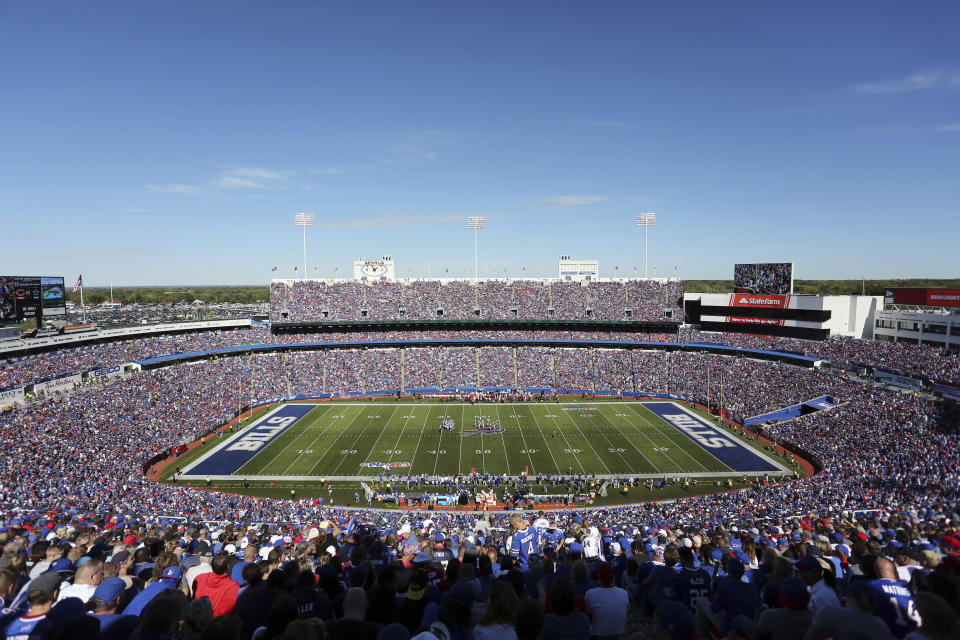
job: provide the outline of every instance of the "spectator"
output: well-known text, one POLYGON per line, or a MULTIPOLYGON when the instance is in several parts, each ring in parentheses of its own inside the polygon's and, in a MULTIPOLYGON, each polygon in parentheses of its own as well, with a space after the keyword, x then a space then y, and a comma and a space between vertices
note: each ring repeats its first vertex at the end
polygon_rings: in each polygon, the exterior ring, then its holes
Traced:
POLYGON ((368 604, 365 591, 359 587, 353 587, 348 590, 343 601, 343 617, 333 621, 327 625, 330 640, 375 640, 383 625, 365 620, 368 604))
POLYGON ((767 609, 760 614, 757 620, 755 640, 803 640, 814 616, 806 606, 810 598, 806 584, 798 578, 789 577, 779 581, 777 601, 778 607, 767 609))
POLYGON ((586 592, 584 599, 587 611, 591 619, 590 635, 613 639, 618 638, 625 633, 626 620, 629 606, 629 599, 625 590, 614 585, 614 574, 613 569, 609 563, 603 562, 597 566, 597 578, 598 586, 586 592))
POLYGON ((549 610, 544 620, 542 636, 551 640, 587 640, 590 634, 591 628, 589 617, 576 609, 577 597, 569 577, 560 575, 555 578, 549 593, 549 610))
POLYGON ((851 584, 847 596, 847 607, 828 605, 819 610, 814 616, 804 640, 825 640, 829 638, 868 638, 880 640, 888 640, 893 637, 884 621, 871 613, 874 607, 874 593, 865 581, 858 581, 851 584))
POLYGON ((501 579, 491 583, 489 591, 489 599, 481 620, 473 630, 473 640, 519 640, 514 625, 519 602, 515 591, 509 582, 501 579))
POLYGON ((239 586, 229 578, 229 557, 222 553, 213 557, 211 564, 211 572, 201 574, 195 579, 193 591, 195 598, 209 597, 213 608, 214 618, 234 612, 239 586))

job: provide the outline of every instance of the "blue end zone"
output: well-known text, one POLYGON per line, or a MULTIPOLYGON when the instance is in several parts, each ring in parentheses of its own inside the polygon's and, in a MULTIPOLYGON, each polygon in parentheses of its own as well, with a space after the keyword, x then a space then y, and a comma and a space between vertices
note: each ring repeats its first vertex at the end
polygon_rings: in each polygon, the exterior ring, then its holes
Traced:
POLYGON ((315 405, 289 404, 281 407, 247 428, 221 445, 207 457, 183 472, 190 475, 229 475, 238 470, 280 435, 315 408, 315 405))
POLYGON ((755 472, 776 471, 780 469, 730 437, 721 430, 700 417, 670 402, 641 403, 646 408, 675 428, 734 471, 741 472, 755 472))
POLYGON ((814 411, 826 410, 837 406, 837 402, 833 397, 825 395, 815 399, 778 410, 745 419, 742 423, 746 426, 752 426, 765 424, 774 420, 781 421, 789 420, 814 411))

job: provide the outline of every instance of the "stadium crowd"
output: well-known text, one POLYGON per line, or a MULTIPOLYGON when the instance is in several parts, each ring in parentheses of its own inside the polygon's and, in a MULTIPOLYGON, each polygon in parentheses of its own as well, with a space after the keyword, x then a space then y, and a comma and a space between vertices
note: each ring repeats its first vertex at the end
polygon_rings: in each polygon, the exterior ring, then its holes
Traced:
POLYGON ((702 332, 695 328, 682 327, 679 339, 683 342, 710 342, 755 349, 767 349, 797 353, 840 364, 875 367, 909 375, 923 376, 960 385, 960 358, 957 354, 927 345, 915 345, 904 342, 877 341, 838 337, 822 341, 814 341, 742 334, 722 334, 710 332, 702 332))
MULTIPOLYGON (((1 625, 7 638, 469 638, 812 638, 846 637, 936 639, 960 636, 960 441, 956 411, 917 395, 875 388, 841 377, 778 364, 704 354, 589 349, 433 347, 396 350, 328 350, 214 359, 145 372, 102 386, 93 386, 0 414, 0 573, 1 625), (319 390, 371 390, 409 386, 494 384, 617 389, 686 394, 719 402, 722 369, 724 407, 745 416, 829 393, 843 402, 836 408, 764 427, 763 435, 808 451, 823 468, 802 481, 756 482, 744 490, 639 505, 546 513, 399 512, 326 507, 316 501, 255 498, 152 482, 139 471, 144 461, 176 444, 194 441, 251 399, 319 390)), ((808 342, 725 336, 725 342, 741 346, 773 348, 956 380, 957 358, 917 347, 860 341, 808 342)), ((102 346, 101 358, 124 362, 138 349, 184 351, 249 342, 249 331, 102 346)), ((87 368, 96 357, 62 352, 67 361, 57 366, 54 353, 11 364, 17 380, 38 380, 55 366, 87 368)), ((689 333, 683 339, 715 342, 715 335, 689 333)))
POLYGON ((269 329, 256 325, 248 329, 225 331, 208 331, 180 334, 168 334, 68 348, 23 357, 0 359, 0 389, 12 386, 34 383, 66 375, 143 360, 154 356, 185 352, 211 350, 246 344, 272 343, 269 329))
POLYGON ((683 296, 682 284, 677 281, 643 280, 615 280, 584 283, 543 280, 484 280, 477 282, 451 279, 445 282, 438 280, 416 280, 408 282, 339 280, 333 281, 309 280, 275 281, 271 284, 271 320, 275 322, 416 319, 545 319, 663 320, 668 309, 676 318, 680 315, 679 302, 683 296))

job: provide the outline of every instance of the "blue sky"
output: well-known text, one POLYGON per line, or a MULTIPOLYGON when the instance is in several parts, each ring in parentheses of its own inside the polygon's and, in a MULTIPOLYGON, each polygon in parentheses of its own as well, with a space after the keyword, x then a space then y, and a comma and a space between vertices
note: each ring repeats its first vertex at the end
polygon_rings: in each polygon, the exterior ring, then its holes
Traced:
POLYGON ((0 271, 13 274, 83 276, 88 284, 265 284, 275 264, 286 278, 302 260, 302 236, 293 223, 294 211, 314 212, 318 225, 308 231, 310 275, 346 275, 354 258, 393 255, 401 275, 473 272, 473 236, 465 227, 466 215, 488 216, 480 238, 480 273, 555 275, 558 255, 600 259, 602 276, 643 267, 643 234, 633 223, 638 211, 658 212, 650 237, 649 271, 691 278, 731 278, 733 262, 794 261, 798 278, 958 277, 960 221, 960 4, 871 2, 774 3, 518 2, 451 3, 43 2, 0 0, 0 271))

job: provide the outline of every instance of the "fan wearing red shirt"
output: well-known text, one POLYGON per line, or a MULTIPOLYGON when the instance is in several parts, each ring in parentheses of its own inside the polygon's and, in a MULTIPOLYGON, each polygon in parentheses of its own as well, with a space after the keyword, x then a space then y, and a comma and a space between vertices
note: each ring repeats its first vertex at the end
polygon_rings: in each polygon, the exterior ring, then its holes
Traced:
POLYGON ((215 556, 211 562, 211 572, 201 574, 195 579, 193 587, 194 598, 199 598, 205 596, 209 598, 213 609, 214 618, 232 613, 235 607, 239 585, 230 578, 230 560, 229 555, 222 553, 215 556))

